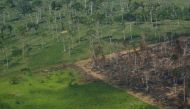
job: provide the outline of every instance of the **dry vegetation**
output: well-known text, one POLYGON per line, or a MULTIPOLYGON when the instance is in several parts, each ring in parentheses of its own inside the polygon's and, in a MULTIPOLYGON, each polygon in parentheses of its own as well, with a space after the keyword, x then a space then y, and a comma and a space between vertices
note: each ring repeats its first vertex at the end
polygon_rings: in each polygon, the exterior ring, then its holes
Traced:
MULTIPOLYGON (((104 56, 105 55, 99 56, 93 55, 91 60, 86 61, 82 61, 76 64, 84 69, 93 76, 106 81, 112 84, 125 88, 131 89, 136 92, 141 92, 152 97, 155 104, 160 104, 172 109, 178 109, 189 108, 188 102, 189 88, 189 77, 188 72, 189 74, 190 57, 189 59, 190 53, 190 39, 185 37, 181 37, 170 41, 148 46, 142 37, 140 48, 133 48, 132 50, 116 53, 110 55, 104 56)), ((97 52, 101 52, 100 48, 94 51, 97 52)), ((104 54, 102 53, 94 53, 97 54, 104 54)))

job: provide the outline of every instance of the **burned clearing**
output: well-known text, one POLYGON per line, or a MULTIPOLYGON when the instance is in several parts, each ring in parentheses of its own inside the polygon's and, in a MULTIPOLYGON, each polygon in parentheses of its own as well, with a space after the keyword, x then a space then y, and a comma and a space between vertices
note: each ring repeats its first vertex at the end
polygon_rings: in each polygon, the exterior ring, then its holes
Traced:
POLYGON ((85 71, 93 76, 115 85, 116 85, 122 88, 131 89, 135 92, 140 92, 147 96, 151 96, 154 103, 163 105, 165 107, 173 109, 178 109, 189 108, 189 93, 188 89, 189 89, 190 55, 190 38, 186 37, 180 37, 180 38, 170 41, 157 44, 151 45, 150 46, 146 45, 145 41, 141 41, 140 48, 134 48, 131 50, 114 53, 109 55, 105 55, 99 56, 93 55, 91 60, 82 61, 78 63, 78 66, 83 68, 85 71))

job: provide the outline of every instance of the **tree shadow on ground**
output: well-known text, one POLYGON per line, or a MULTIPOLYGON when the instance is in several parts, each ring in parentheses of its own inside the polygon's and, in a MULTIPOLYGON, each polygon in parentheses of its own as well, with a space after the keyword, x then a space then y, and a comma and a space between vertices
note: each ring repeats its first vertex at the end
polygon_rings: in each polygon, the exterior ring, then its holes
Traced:
POLYGON ((26 105, 27 109, 33 108, 37 109, 37 107, 41 107, 40 109, 46 108, 47 109, 52 109, 50 108, 59 109, 157 109, 156 107, 145 104, 142 102, 131 96, 130 96, 124 91, 119 90, 101 82, 96 82, 92 83, 84 84, 81 85, 75 84, 62 89, 57 90, 49 89, 42 89, 35 92, 40 92, 40 96, 49 96, 47 101, 44 102, 37 105, 39 106, 35 107, 34 105, 30 104, 26 105))
POLYGON ((0 109, 12 109, 9 104, 5 103, 3 103, 0 99, 0 109))

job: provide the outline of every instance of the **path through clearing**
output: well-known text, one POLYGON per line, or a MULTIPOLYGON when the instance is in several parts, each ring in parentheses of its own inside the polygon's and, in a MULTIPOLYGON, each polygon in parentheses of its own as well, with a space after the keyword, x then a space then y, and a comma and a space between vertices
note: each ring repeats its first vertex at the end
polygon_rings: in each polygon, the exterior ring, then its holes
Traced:
MULTIPOLYGON (((84 71, 86 75, 90 75, 92 77, 105 82, 106 83, 121 89, 123 90, 127 90, 127 91, 129 94, 134 96, 147 103, 152 105, 156 105, 162 109, 174 109, 172 108, 178 109, 179 107, 175 104, 179 102, 172 99, 172 104, 174 101, 175 105, 170 105, 170 103, 166 104, 165 101, 163 105, 163 101, 164 100, 160 99, 158 101, 157 96, 161 96, 159 95, 157 95, 153 96, 144 92, 138 92, 134 90, 131 89, 133 88, 129 88, 127 89, 122 86, 116 85, 112 82, 114 81, 110 81, 108 76, 104 70, 93 69, 91 63, 91 59, 85 59, 87 60, 82 60, 75 63, 75 66, 82 69, 83 73, 84 71), (171 106, 166 106, 169 105, 171 106)), ((109 54, 104 57, 107 59, 111 59, 118 56, 119 55, 123 56, 124 55, 128 54, 130 51, 130 53, 139 51, 141 49, 139 48, 133 48, 135 49, 121 51, 121 52, 109 54)), ((156 44, 151 44, 146 47, 147 48, 153 48, 159 46, 166 45, 171 42, 167 41, 167 42, 163 42, 156 44)), ((171 95, 173 94, 168 88, 165 90, 165 94, 167 94, 170 98, 174 97, 171 95)), ((154 89, 158 92, 162 90, 154 89)), ((159 89, 163 89, 162 87, 158 87, 159 89)), ((181 89, 180 86, 179 88, 181 89)), ((163 99, 165 96, 164 94, 164 96, 163 99)), ((162 93, 161 91, 160 93, 162 93)))
MULTIPOLYGON (((95 70, 91 67, 90 63, 91 61, 90 59, 86 59, 86 60, 79 61, 75 63, 76 66, 82 69, 85 74, 99 80, 103 81, 108 84, 110 84, 115 87, 119 88, 123 90, 127 90, 128 94, 132 95, 148 104, 152 105, 156 105, 157 106, 161 109, 168 109, 170 108, 162 105, 158 102, 156 102, 156 100, 150 96, 148 95, 143 94, 145 93, 136 92, 132 90, 122 88, 110 83, 110 82, 107 81, 106 75, 100 71, 95 70)), ((117 53, 113 53, 111 54, 106 56, 106 58, 114 57, 116 54, 117 53)), ((131 52, 134 50, 126 51, 128 50, 120 52, 122 54, 126 54, 127 52, 131 52)), ((153 46, 155 45, 150 45, 153 46)))
MULTIPOLYGON (((150 95, 146 94, 142 92, 138 92, 131 89, 127 89, 122 87, 120 87, 117 85, 116 85, 109 81, 108 80, 107 76, 105 75, 106 73, 96 70, 91 67, 91 59, 85 59, 87 60, 82 60, 77 62, 73 65, 74 64, 69 65, 61 64, 57 65, 52 68, 48 69, 50 70, 45 69, 47 70, 42 70, 42 72, 51 72, 51 70, 58 70, 62 69, 66 67, 70 67, 77 70, 78 71, 79 71, 87 77, 90 77, 90 79, 88 78, 86 79, 93 80, 99 80, 104 81, 104 82, 120 89, 123 90, 127 91, 127 93, 143 101, 148 104, 152 105, 156 105, 157 106, 161 109, 173 109, 170 107, 166 107, 168 106, 163 105, 157 100, 150 95)), ((139 50, 141 49, 137 48, 133 50, 126 50, 119 52, 121 55, 124 54, 128 53, 129 52, 134 52, 134 50, 139 50)), ((105 58, 112 58, 116 56, 117 56, 118 53, 112 53, 113 54, 106 55, 105 58)), ((161 44, 161 43, 157 44, 153 44, 148 46, 149 47, 151 47, 161 44)), ((163 42, 166 43, 168 42, 163 42)))

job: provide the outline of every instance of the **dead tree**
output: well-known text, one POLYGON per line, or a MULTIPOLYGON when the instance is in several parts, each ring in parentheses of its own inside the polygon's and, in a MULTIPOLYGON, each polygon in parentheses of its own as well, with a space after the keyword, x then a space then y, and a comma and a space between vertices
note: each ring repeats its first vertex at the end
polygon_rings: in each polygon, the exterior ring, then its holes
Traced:
POLYGON ((187 98, 189 97, 189 85, 190 79, 190 75, 189 70, 190 72, 189 68, 186 68, 183 75, 183 82, 184 80, 183 86, 184 98, 183 103, 184 101, 184 109, 188 109, 188 102, 187 98))

